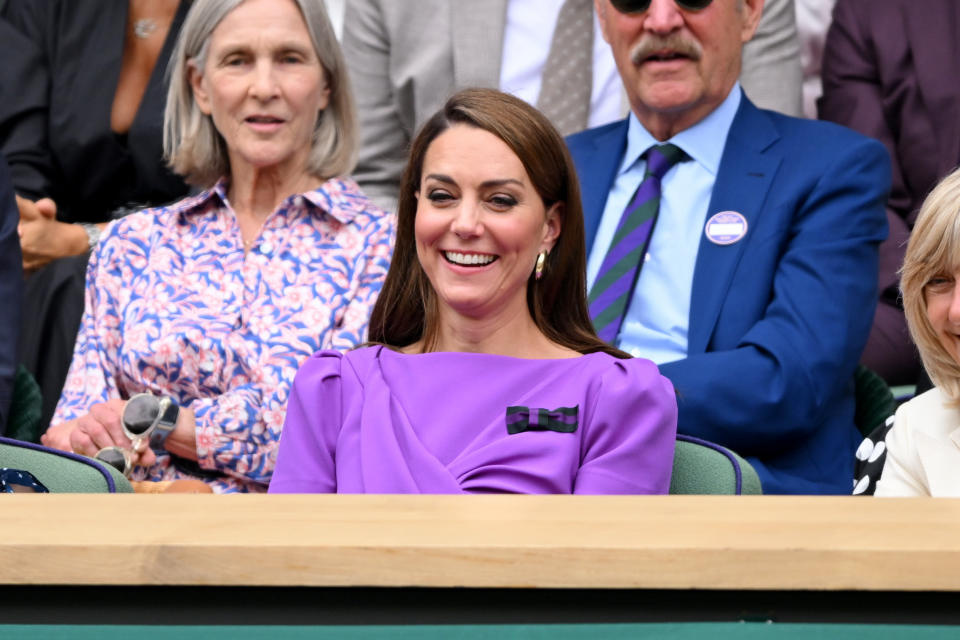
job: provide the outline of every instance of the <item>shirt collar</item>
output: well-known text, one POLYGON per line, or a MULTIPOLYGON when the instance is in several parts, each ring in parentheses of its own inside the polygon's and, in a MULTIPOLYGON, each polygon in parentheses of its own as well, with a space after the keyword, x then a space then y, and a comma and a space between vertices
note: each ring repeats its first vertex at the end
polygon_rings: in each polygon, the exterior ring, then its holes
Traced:
MULTIPOLYGON (((362 196, 358 186, 351 179, 333 178, 325 182, 316 189, 290 197, 281 208, 286 209, 292 203, 304 201, 313 206, 306 206, 307 211, 319 216, 325 213, 343 224, 348 224, 358 215, 369 207, 369 201, 362 196)), ((193 196, 188 197, 170 207, 184 215, 203 212, 213 208, 223 206, 227 201, 228 178, 221 178, 215 185, 193 196)))
MULTIPOLYGON (((733 88, 721 104, 702 120, 691 127, 680 132, 666 141, 677 145, 713 176, 717 174, 727 136, 741 102, 742 95, 739 83, 735 83, 733 88)), ((649 148, 662 143, 655 139, 643 126, 632 110, 628 117, 627 147, 618 175, 622 174, 631 169, 649 148)))

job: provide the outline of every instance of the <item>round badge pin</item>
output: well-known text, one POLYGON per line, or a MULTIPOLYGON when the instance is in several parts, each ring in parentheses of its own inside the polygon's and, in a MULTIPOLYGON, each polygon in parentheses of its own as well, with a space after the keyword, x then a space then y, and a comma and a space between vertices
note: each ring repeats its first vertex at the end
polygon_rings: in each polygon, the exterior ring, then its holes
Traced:
POLYGON ((715 214, 709 218, 705 226, 705 234, 710 241, 718 245, 728 245, 736 243, 746 235, 748 227, 747 219, 740 213, 733 211, 724 211, 715 214))

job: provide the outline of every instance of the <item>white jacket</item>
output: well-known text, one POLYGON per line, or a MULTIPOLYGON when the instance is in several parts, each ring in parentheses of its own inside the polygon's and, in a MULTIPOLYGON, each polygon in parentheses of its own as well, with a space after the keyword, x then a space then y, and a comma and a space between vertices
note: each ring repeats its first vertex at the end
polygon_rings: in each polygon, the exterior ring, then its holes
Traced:
POLYGON ((876 486, 875 496, 915 496, 960 497, 960 409, 950 407, 945 404, 945 398, 938 388, 934 388, 902 405, 897 409, 894 425, 886 437, 887 456, 881 477, 876 486))

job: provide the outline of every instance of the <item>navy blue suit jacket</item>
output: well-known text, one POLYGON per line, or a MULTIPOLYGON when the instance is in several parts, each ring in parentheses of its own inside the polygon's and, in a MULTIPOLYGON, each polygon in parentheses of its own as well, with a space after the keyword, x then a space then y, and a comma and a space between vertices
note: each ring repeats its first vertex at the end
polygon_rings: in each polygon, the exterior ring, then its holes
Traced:
POLYGON ((23 282, 21 249, 17 228, 19 221, 19 213, 15 200, 9 171, 5 160, 0 155, 0 436, 5 432, 13 388, 14 376, 17 364, 17 355, 23 282))
MULTIPOLYGON (((661 373, 672 380, 678 393, 679 432, 718 442, 745 456, 756 468, 766 493, 850 493, 858 434, 854 425, 853 373, 868 335, 877 298, 878 245, 887 235, 884 206, 890 183, 889 161, 882 145, 838 125, 793 118, 758 109, 744 96, 729 132, 706 217, 727 210, 740 212, 749 222, 746 237, 731 246, 715 245, 702 233, 693 278, 687 358, 660 366, 661 373)), ((626 145, 627 120, 573 135, 567 139, 581 182, 588 253, 626 145)))

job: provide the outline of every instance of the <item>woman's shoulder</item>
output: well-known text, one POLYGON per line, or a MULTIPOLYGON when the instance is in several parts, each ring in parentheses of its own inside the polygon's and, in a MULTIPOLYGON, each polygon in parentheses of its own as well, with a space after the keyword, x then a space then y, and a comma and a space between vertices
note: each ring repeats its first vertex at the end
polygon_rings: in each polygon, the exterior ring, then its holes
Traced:
POLYGON ((211 191, 205 191, 199 194, 189 196, 167 204, 139 209, 114 220, 109 223, 102 239, 109 240, 115 237, 136 239, 155 229, 167 229, 172 227, 175 221, 181 214, 198 208, 207 206, 211 196, 211 191))
POLYGON ((644 358, 621 358, 602 352, 588 354, 591 359, 587 362, 592 369, 612 380, 620 380, 626 382, 647 382, 657 380, 662 377, 656 364, 644 358))
POLYGON ((316 189, 303 195, 323 210, 328 212, 342 222, 347 223, 355 221, 364 226, 370 222, 379 224, 392 223, 393 215, 373 203, 353 179, 346 177, 335 177, 327 180, 316 189))
POLYGON ((667 414, 676 414, 676 393, 670 380, 661 375, 656 364, 644 358, 620 358, 604 353, 594 353, 584 357, 584 369, 578 372, 577 383, 581 385, 585 400, 591 408, 591 415, 616 421, 629 421, 651 411, 667 414))
POLYGON ((904 403, 898 408, 895 414, 895 424, 898 428, 925 432, 935 435, 939 433, 952 432, 960 422, 960 409, 950 405, 949 399, 939 388, 935 387, 904 403))
POLYGON ((320 350, 311 355, 301 366, 298 372, 307 375, 336 376, 341 377, 352 374, 361 380, 365 378, 365 372, 375 364, 380 352, 383 347, 379 345, 374 345, 352 349, 346 352, 330 349, 320 350))

